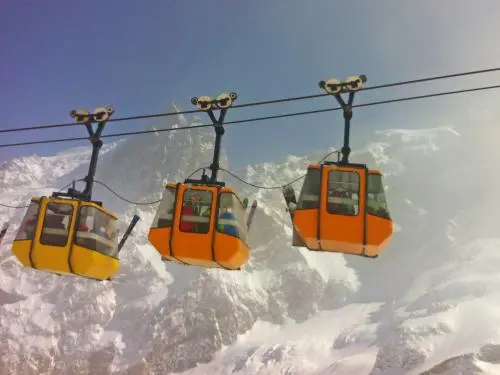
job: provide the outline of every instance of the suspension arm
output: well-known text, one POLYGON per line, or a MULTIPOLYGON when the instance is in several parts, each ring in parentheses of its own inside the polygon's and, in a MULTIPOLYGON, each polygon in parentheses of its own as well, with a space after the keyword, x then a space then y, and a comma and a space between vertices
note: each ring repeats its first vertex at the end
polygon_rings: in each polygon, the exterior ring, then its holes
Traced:
POLYGON ((350 143, 350 122, 353 116, 352 108, 355 94, 355 92, 362 89, 367 80, 366 75, 360 75, 358 76, 354 76, 348 77, 346 81, 342 82, 336 79, 331 79, 327 81, 320 81, 319 86, 326 91, 327 94, 334 96, 340 105, 343 111, 344 123, 344 133, 343 146, 341 150, 342 158, 340 162, 342 164, 349 164, 349 156, 351 152, 350 143), (347 104, 344 100, 341 95, 343 93, 349 93, 347 104))
POLYGON ((215 138, 214 150, 212 164, 210 165, 211 173, 209 183, 217 183, 217 174, 220 168, 220 154, 222 138, 225 132, 224 126, 223 126, 226 114, 228 109, 237 98, 237 94, 234 92, 228 93, 223 93, 219 95, 214 99, 208 96, 195 97, 191 99, 192 104, 196 105, 199 110, 207 112, 211 120, 214 127, 216 137, 215 138), (219 119, 217 119, 212 109, 220 109, 219 119))

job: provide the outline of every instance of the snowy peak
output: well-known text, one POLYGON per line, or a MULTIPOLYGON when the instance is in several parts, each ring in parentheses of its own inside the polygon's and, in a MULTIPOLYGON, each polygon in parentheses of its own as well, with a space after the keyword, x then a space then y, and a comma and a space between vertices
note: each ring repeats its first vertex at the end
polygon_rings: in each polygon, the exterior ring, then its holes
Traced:
MULTIPOLYGON (((120 200, 97 184, 94 195, 120 214, 122 228, 135 212, 142 217, 122 252, 120 272, 110 284, 63 277, 23 269, 10 257, 10 245, 23 212, 1 208, 2 217, 10 218, 13 226, 0 249, 0 342, 8 343, 0 358, 0 372, 31 375, 40 373, 165 374, 184 372, 191 375, 212 373, 223 374, 419 374, 432 368, 437 371, 456 370, 460 365, 485 371, 494 367, 495 351, 488 343, 498 339, 499 333, 494 328, 499 308, 495 272, 500 266, 496 210, 486 207, 485 201, 500 203, 495 186, 485 185, 481 198, 469 199, 467 204, 457 204, 465 196, 474 198, 474 184, 464 178, 464 165, 468 168, 486 157, 478 155, 456 164, 463 151, 466 129, 441 128, 413 131, 399 129, 379 132, 366 148, 352 152, 351 159, 384 171, 392 215, 399 228, 389 248, 376 260, 291 248, 291 224, 279 186, 304 175, 308 163, 317 162, 333 149, 306 156, 287 156, 283 162, 258 164, 220 175, 229 186, 259 203, 250 237, 253 257, 241 272, 202 269, 161 262, 158 254, 147 241, 147 233, 158 205, 132 205, 120 200)), ((96 177, 132 201, 154 201, 160 196, 163 180, 178 181, 211 162, 214 136, 213 129, 158 132, 160 128, 187 126, 198 121, 179 115, 150 125, 151 135, 141 135, 122 141, 100 158, 96 177)), ((86 175, 90 148, 83 152, 66 152, 49 158, 17 159, 2 165, 12 173, 5 180, 17 187, 10 190, 8 201, 23 202, 42 189, 25 189, 24 182, 17 180, 13 171, 34 168, 29 161, 42 170, 32 182, 53 188, 86 175)), ((475 169, 475 181, 487 181, 494 162, 475 169)), ((479 147, 488 139, 476 138, 467 137, 467 147, 479 147)), ((490 159, 500 156, 490 141, 490 159)), ((303 180, 296 180, 295 189, 299 189, 303 180)))
MULTIPOLYGON (((6 189, 24 188, 29 187, 33 188, 42 187, 52 183, 60 177, 73 170, 80 165, 89 162, 92 148, 89 142, 88 147, 81 147, 60 152, 52 156, 42 157, 33 155, 5 161, 0 164, 0 187, 3 191, 6 189)), ((102 147, 101 152, 103 155, 117 147, 122 141, 116 141, 102 147)))

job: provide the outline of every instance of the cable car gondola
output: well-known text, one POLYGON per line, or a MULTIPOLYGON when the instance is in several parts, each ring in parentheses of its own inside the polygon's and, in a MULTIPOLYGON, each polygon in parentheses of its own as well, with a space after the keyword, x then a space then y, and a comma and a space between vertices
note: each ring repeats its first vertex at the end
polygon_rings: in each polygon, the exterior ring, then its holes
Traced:
POLYGON ((149 240, 165 261, 170 261, 186 265, 194 265, 209 268, 221 268, 229 270, 239 270, 250 258, 250 249, 247 243, 247 235, 256 205, 255 201, 252 206, 248 221, 244 220, 248 201, 242 202, 237 193, 223 182, 217 180, 221 139, 224 132, 223 122, 227 111, 238 96, 235 92, 220 94, 214 101, 210 96, 194 97, 191 101, 200 110, 207 112, 214 126, 216 137, 210 178, 203 172, 201 180, 187 178, 184 182, 166 184, 162 199, 155 216, 148 235, 149 240), (214 116, 213 109, 220 109, 219 120, 214 116))
POLYGON ((334 79, 319 82, 320 87, 337 99, 341 106, 345 120, 344 137, 344 144, 341 150, 342 159, 335 162, 328 161, 309 165, 299 197, 297 202, 292 186, 288 186, 282 189, 293 223, 293 235, 292 246, 305 247, 313 251, 339 252, 347 254, 376 258, 383 249, 387 247, 393 231, 393 226, 385 196, 382 173, 377 170, 370 169, 364 164, 349 163, 350 150, 349 143, 350 121, 352 117, 352 106, 355 92, 362 88, 367 79, 364 75, 349 77, 344 83, 334 79), (349 98, 346 104, 340 94, 349 92, 349 98))
POLYGON ((102 143, 100 136, 106 122, 114 111, 111 107, 99 107, 91 115, 85 110, 73 110, 70 114, 77 122, 86 125, 93 148, 88 174, 85 180, 86 188, 81 192, 72 187, 66 192, 54 192, 51 197, 33 197, 12 244, 12 252, 23 266, 61 275, 70 275, 99 280, 108 280, 117 272, 120 263, 118 255, 126 240, 139 218, 136 214, 119 244, 118 243, 117 222, 119 217, 102 207, 102 203, 91 200, 92 191, 98 156, 102 143), (93 121, 98 123, 96 131, 92 128, 93 121))

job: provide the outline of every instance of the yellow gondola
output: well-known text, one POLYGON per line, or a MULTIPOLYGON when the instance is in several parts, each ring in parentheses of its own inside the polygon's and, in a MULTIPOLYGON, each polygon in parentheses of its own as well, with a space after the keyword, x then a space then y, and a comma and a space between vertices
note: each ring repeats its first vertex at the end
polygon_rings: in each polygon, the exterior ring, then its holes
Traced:
POLYGON ((224 182, 217 181, 217 173, 219 169, 219 159, 221 139, 224 132, 223 122, 227 110, 237 98, 237 93, 221 94, 214 100, 207 96, 192 99, 192 103, 202 110, 207 112, 213 123, 216 135, 213 161, 210 167, 212 173, 210 179, 204 172, 200 180, 187 179, 182 183, 166 184, 164 194, 149 232, 149 240, 165 261, 171 261, 187 265, 193 265, 210 268, 223 268, 229 270, 238 270, 249 261, 250 249, 247 242, 247 235, 257 202, 253 203, 248 221, 244 220, 248 201, 242 201, 234 190, 225 186, 224 182), (212 108, 221 109, 219 119, 215 118, 212 108))
POLYGON ((57 274, 71 275, 100 280, 108 280, 118 271, 119 263, 118 254, 139 218, 135 216, 119 244, 117 240, 117 215, 103 208, 101 202, 92 201, 91 196, 98 155, 102 144, 100 137, 105 124, 114 110, 109 108, 97 108, 92 115, 85 110, 71 111, 71 116, 86 126, 93 148, 85 190, 81 193, 74 188, 68 189, 68 193, 54 192, 51 197, 33 197, 27 210, 12 246, 12 252, 23 266, 57 274), (96 132, 92 127, 92 122, 99 122, 96 132))
POLYGON ((287 186, 282 190, 293 222, 293 246, 304 247, 314 251, 338 252, 374 258, 387 246, 394 230, 385 196, 381 171, 368 169, 367 165, 351 163, 347 160, 350 153, 349 142, 350 120, 352 116, 352 105, 355 92, 363 87, 366 80, 366 75, 349 77, 344 84, 335 79, 320 82, 320 87, 337 99, 343 110, 345 122, 344 145, 341 151, 342 161, 310 164, 297 202, 293 188, 287 186), (339 94, 349 92, 348 104, 339 94))

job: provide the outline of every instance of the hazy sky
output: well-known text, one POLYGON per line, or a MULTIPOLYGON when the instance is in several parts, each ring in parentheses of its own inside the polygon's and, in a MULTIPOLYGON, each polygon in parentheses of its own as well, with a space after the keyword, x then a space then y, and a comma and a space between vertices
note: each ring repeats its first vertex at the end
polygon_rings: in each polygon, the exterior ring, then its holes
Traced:
MULTIPOLYGON (((343 78, 353 74, 366 74, 371 85, 428 76, 500 66, 498 46, 500 3, 496 0, 473 2, 465 0, 417 1, 386 0, 341 2, 328 0, 178 1, 95 0, 77 1, 52 0, 48 1, 9 1, 2 4, 0 15, 0 95, 1 129, 70 121, 68 113, 71 108, 114 105, 115 117, 166 111, 173 100, 183 109, 193 109, 189 98, 200 95, 214 95, 223 90, 238 91, 239 103, 319 93, 318 80, 334 77, 343 78)), ((342 119, 340 111, 323 114, 229 126, 223 141, 232 166, 283 158, 288 153, 302 154, 341 143, 342 119)), ((452 97, 379 106, 354 110, 352 139, 356 146, 376 129, 398 127, 419 127, 438 126, 450 114, 472 106, 470 94, 452 97)), ((355 99, 358 103, 410 95, 500 83, 500 73, 486 76, 363 92, 355 99)), ((226 116, 228 120, 337 106, 334 98, 325 98, 245 109, 235 109, 226 116)), ((27 140, 87 136, 84 128, 71 127, 63 129, 0 134, 1 144, 27 140)), ((44 156, 64 148, 88 144, 87 141, 0 149, 0 161, 16 156, 36 153, 44 156)), ((145 121, 109 123, 104 133, 140 130, 146 125, 145 121)), ((483 98, 500 97, 496 90, 474 95, 474 104, 483 98)), ((208 116, 202 114, 202 120, 208 122, 208 116)))

